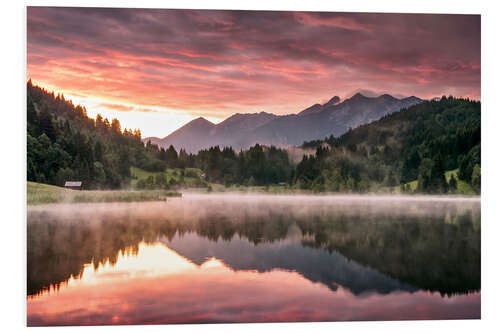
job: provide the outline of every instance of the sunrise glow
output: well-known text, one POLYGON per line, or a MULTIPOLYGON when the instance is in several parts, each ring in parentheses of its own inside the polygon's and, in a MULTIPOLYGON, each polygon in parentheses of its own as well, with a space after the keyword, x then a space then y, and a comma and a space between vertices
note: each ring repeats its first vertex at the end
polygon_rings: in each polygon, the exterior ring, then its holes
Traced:
POLYGON ((429 99, 444 94, 480 99, 480 41, 477 37, 480 27, 479 16, 461 15, 362 14, 300 12, 169 10, 29 7, 27 15, 28 49, 27 76, 37 85, 62 93, 77 104, 85 105, 91 117, 99 113, 108 118, 118 118, 124 127, 141 129, 144 136, 165 136, 182 125, 199 116, 218 122, 237 112, 244 113, 265 111, 277 114, 295 113, 315 103, 325 102, 334 95, 345 96, 359 88, 429 99))

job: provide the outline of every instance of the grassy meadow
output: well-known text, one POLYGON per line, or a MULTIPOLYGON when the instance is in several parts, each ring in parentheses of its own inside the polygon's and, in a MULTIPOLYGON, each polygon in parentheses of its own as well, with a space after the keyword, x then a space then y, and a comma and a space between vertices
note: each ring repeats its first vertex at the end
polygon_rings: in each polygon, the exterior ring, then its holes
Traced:
MULTIPOLYGON (((450 192, 450 194, 469 195, 475 196, 477 194, 470 184, 458 179, 458 174, 459 168, 454 170, 446 171, 445 173, 446 181, 449 182, 452 174, 454 176, 457 182, 457 188, 455 192, 450 192)), ((409 185, 412 192, 416 192, 418 184, 417 180, 404 184, 409 185)), ((400 192, 400 186, 396 186, 392 188, 394 192, 400 192)))
POLYGON ((66 189, 61 187, 33 182, 27 182, 27 201, 28 205, 56 203, 82 203, 105 202, 131 202, 154 201, 165 201, 167 197, 177 197, 182 195, 182 193, 163 190, 133 191, 118 190, 114 191, 105 191, 95 190, 91 191, 83 190, 82 191, 66 189))
POLYGON ((204 180, 202 175, 203 173, 202 169, 192 168, 185 168, 184 170, 179 168, 168 168, 163 172, 154 172, 146 171, 142 169, 135 167, 130 168, 132 177, 131 184, 132 188, 137 188, 139 180, 146 180, 148 177, 152 177, 154 180, 159 174, 164 174, 167 184, 180 184, 184 187, 207 187, 208 183, 204 180))

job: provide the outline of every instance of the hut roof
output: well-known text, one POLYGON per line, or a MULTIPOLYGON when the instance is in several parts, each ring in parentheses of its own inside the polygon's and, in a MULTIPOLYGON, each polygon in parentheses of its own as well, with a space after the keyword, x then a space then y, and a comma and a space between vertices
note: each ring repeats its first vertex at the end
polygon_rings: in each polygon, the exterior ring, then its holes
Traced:
POLYGON ((82 183, 81 181, 66 181, 64 186, 67 187, 81 187, 82 183))

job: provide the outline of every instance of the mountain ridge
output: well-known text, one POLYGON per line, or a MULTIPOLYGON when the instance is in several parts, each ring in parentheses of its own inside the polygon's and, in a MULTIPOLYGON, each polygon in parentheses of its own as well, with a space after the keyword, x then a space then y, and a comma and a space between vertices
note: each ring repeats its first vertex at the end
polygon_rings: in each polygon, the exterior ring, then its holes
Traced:
POLYGON ((331 135, 338 136, 353 128, 379 119, 384 116, 424 101, 418 97, 412 96, 400 99, 388 94, 383 94, 377 97, 368 97, 359 92, 351 97, 341 101, 338 96, 334 96, 327 102, 323 104, 315 104, 299 112, 285 115, 278 115, 262 111, 258 113, 235 113, 220 123, 214 124, 200 116, 163 138, 151 137, 144 138, 143 142, 150 142, 166 149, 172 144, 178 151, 182 148, 189 152, 196 152, 216 145, 223 146, 230 146, 236 149, 245 149, 257 143, 282 147, 299 145, 306 141, 323 138, 331 135))

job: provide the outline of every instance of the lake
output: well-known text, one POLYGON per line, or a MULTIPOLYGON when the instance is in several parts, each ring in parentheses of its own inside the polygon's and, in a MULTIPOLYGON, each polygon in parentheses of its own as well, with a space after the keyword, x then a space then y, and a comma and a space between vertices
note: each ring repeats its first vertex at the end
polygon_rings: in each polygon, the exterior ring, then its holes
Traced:
POLYGON ((186 194, 181 198, 169 199, 165 202, 86 204, 60 204, 28 207, 27 246, 27 326, 253 322, 388 320, 444 319, 478 319, 481 315, 481 241, 480 200, 476 198, 368 196, 287 196, 228 194, 186 194))

